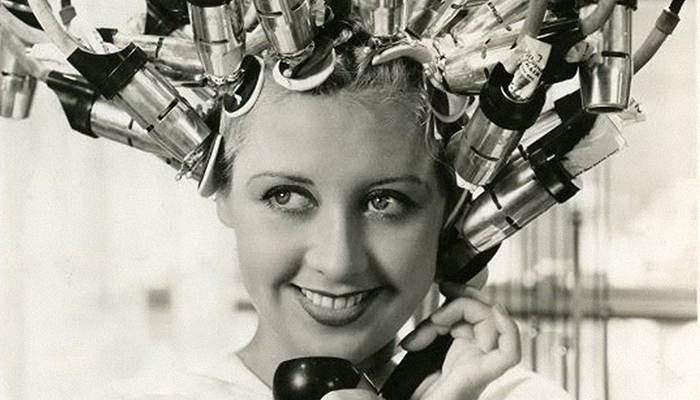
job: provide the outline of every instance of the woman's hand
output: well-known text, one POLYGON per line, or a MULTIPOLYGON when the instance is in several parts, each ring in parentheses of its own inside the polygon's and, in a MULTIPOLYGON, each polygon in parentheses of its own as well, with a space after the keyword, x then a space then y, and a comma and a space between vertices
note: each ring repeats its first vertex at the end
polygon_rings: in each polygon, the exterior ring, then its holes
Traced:
POLYGON ((490 382, 501 376, 506 371, 519 363, 521 356, 519 331, 515 323, 501 305, 492 306, 478 290, 460 285, 442 284, 441 291, 449 298, 457 298, 437 310, 402 341, 401 345, 408 351, 418 351, 424 349, 439 335, 450 334, 454 339, 440 372, 428 377, 417 390, 411 399, 432 400, 457 400, 476 399, 490 382))

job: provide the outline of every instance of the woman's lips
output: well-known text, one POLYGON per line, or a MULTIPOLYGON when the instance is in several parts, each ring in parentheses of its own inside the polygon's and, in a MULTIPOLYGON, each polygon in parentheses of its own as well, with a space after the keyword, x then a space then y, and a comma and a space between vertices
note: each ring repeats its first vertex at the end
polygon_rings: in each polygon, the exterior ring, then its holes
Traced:
POLYGON ((378 289, 350 293, 346 295, 337 296, 319 292, 304 288, 294 286, 297 297, 302 307, 311 317, 322 325, 333 326, 340 326, 348 324, 360 317, 374 299, 379 291, 378 289))

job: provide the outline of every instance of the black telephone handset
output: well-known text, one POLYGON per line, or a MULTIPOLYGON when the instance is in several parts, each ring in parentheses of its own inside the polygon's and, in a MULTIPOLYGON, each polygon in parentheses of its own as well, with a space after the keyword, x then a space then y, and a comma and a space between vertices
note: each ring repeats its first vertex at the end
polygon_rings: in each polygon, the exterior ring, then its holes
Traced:
MULTIPOLYGON (((361 379, 361 373, 355 369, 349 361, 343 359, 330 357, 307 357, 284 361, 278 366, 273 381, 273 396, 275 400, 319 400, 326 394, 335 390, 356 388, 361 379)), ((379 392, 385 400, 408 400, 422 382, 430 375, 438 371, 442 365, 453 340, 449 334, 437 337, 428 347, 420 351, 407 353, 391 374, 379 392)), ((482 270, 495 254, 499 246, 478 254, 457 274, 447 277, 450 281, 463 284, 482 270)))

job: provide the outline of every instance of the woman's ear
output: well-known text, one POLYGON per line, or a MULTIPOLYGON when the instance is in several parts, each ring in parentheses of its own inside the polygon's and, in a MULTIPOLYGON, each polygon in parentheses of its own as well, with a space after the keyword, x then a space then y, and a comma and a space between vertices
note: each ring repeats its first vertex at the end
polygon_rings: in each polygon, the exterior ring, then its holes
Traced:
POLYGON ((224 193, 220 190, 216 195, 216 199, 217 213, 219 220, 226 226, 233 229, 233 218, 232 207, 230 206, 229 195, 224 193))

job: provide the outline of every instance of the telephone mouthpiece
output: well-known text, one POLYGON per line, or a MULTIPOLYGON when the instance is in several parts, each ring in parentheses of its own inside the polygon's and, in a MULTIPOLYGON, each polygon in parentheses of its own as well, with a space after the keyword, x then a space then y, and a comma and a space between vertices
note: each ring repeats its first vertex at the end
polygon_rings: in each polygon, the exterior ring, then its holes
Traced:
POLYGON ((273 379, 273 399, 278 400, 319 400, 328 393, 336 390, 356 388, 361 381, 361 374, 348 360, 332 357, 307 357, 287 360, 283 362, 278 366, 273 379))

